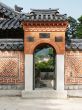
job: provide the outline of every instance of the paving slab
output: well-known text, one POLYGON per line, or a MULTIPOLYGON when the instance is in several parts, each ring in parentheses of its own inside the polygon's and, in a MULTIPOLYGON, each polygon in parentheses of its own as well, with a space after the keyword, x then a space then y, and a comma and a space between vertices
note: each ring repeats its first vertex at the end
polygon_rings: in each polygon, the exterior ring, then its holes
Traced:
POLYGON ((0 110, 82 110, 82 98, 75 98, 61 99, 24 99, 20 97, 0 97, 0 110))

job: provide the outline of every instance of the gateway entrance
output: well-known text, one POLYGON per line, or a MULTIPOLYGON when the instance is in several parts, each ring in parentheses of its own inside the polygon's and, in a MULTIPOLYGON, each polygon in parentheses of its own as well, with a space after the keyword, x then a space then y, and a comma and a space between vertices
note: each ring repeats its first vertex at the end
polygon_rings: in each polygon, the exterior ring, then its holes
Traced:
MULTIPOLYGON (((21 93, 23 93, 22 96, 25 97, 57 97, 55 96, 62 97, 66 97, 67 95, 65 91, 64 90, 64 63, 65 45, 65 34, 67 27, 68 24, 66 19, 65 16, 65 15, 60 14, 58 10, 51 9, 39 10, 33 9, 30 13, 26 20, 21 24, 23 24, 24 34, 24 45, 25 63, 25 90, 21 93), (49 53, 44 57, 40 56, 42 52, 40 51, 45 50, 47 50, 50 49, 52 50, 52 55, 49 54, 49 53), (39 51, 39 57, 41 58, 37 58, 37 55, 39 51), (48 65, 48 61, 49 63, 49 68, 48 65), (43 59, 43 63, 42 61, 43 59), (52 63, 51 61, 52 59, 52 63)), ((44 56, 44 54, 42 55, 44 56)))
POLYGON ((33 82, 34 89, 42 89, 40 90, 45 89, 45 90, 48 89, 55 89, 56 87, 56 73, 55 68, 56 70, 55 65, 56 61, 55 56, 56 58, 56 53, 53 47, 48 44, 41 44, 37 46, 34 51, 34 65, 33 63, 34 67, 34 75, 33 79, 34 83, 33 82))

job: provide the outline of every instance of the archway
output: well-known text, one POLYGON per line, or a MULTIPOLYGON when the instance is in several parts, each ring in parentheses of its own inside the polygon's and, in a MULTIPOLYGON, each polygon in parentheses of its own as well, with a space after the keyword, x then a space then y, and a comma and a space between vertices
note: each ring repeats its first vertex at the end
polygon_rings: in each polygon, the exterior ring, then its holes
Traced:
POLYGON ((58 97, 61 96, 63 97, 64 96, 62 95, 67 96, 67 94, 65 95, 64 88, 64 61, 65 45, 65 32, 67 28, 68 24, 66 17, 64 19, 64 16, 61 16, 62 18, 60 21, 57 14, 57 16, 58 20, 55 20, 53 16, 53 12, 54 12, 54 16, 56 16, 55 10, 35 10, 32 12, 36 14, 37 17, 33 17, 27 20, 22 23, 25 35, 24 33, 24 46, 25 62, 25 90, 23 96, 27 94, 27 96, 32 95, 30 96, 36 97, 36 95, 39 95, 39 97, 48 97, 55 96, 56 92, 58 95, 58 97), (56 52, 56 91, 54 90, 48 90, 50 91, 43 90, 45 91, 39 90, 41 91, 35 90, 33 92, 34 83, 33 78, 34 80, 34 70, 33 66, 34 54, 35 50, 39 47, 36 46, 42 46, 39 44, 51 44, 48 46, 52 46, 56 52), (41 16, 42 19, 38 18, 38 16, 39 14, 43 16, 43 15, 47 16, 45 17, 45 21, 41 16), (53 19, 50 20, 50 17, 48 20, 48 14, 52 15, 53 19), (49 94, 46 93, 50 92, 49 93, 49 94), (39 94, 40 93, 42 94, 39 94))
POLYGON ((33 88, 35 89, 39 88, 37 89, 56 89, 56 71, 55 73, 56 69, 56 65, 55 67, 56 63, 56 49, 55 51, 54 47, 47 43, 42 43, 38 45, 37 45, 34 50, 33 57, 33 71, 34 69, 33 74, 33 88))

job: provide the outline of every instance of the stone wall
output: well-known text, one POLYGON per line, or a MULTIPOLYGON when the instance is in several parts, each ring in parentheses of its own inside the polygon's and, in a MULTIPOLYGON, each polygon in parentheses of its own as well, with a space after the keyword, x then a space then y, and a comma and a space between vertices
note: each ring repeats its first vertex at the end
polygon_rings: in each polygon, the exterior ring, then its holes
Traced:
POLYGON ((0 89, 23 89, 24 87, 24 53, 21 51, 0 51, 0 89))
POLYGON ((82 89, 82 52, 80 51, 66 51, 65 56, 65 89, 69 90, 73 90, 76 89, 74 90, 78 89, 82 89))

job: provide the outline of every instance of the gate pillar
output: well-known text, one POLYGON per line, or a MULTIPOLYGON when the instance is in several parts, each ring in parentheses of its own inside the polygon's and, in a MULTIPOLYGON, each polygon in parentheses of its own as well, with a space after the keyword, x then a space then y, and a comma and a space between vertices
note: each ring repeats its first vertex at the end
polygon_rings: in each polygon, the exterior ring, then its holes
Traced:
POLYGON ((56 55, 56 90, 59 91, 61 90, 62 92, 64 89, 64 55, 56 55))
POLYGON ((25 91, 32 91, 33 89, 33 54, 25 54, 25 91))

